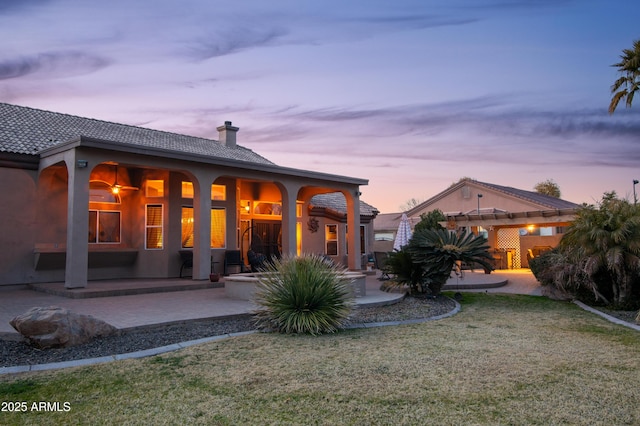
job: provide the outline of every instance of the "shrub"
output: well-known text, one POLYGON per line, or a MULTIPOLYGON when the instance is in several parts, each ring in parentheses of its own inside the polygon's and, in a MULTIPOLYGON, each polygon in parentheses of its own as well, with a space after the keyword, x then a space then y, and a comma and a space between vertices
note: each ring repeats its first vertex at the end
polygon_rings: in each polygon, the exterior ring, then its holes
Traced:
POLYGON ((278 331, 284 333, 308 333, 314 335, 336 331, 344 325, 353 305, 353 299, 350 295, 349 282, 343 278, 344 269, 333 265, 321 257, 312 254, 300 257, 286 257, 274 260, 272 264, 266 266, 265 271, 260 277, 255 301, 259 306, 255 316, 259 328, 278 331))
POLYGON ((408 286, 410 294, 424 294, 430 292, 424 281, 423 277, 424 273, 421 265, 414 262, 411 254, 408 250, 407 245, 399 250, 390 253, 385 266, 387 272, 393 275, 393 281, 399 286, 408 286))
POLYGON ((604 301, 606 296, 602 295, 595 281, 583 271, 579 265, 571 261, 567 254, 557 249, 555 249, 544 253, 530 261, 530 268, 533 274, 543 287, 548 287, 552 290, 545 292, 551 297, 572 298, 576 298, 587 303, 595 304, 600 300, 604 301))
POLYGON ((566 293, 587 303, 603 303, 615 309, 637 309, 640 305, 640 207, 616 196, 615 191, 604 195, 598 205, 585 205, 578 210, 575 220, 563 237, 557 249, 533 259, 530 265, 532 271, 541 284, 566 293))
POLYGON ((534 258, 529 261, 529 265, 532 273, 542 286, 552 286, 556 285, 558 269, 562 264, 566 263, 566 256, 564 256, 555 249, 553 250, 547 251, 534 258))
POLYGON ((490 272, 493 268, 490 262, 494 259, 489 252, 486 238, 464 232, 454 233, 444 229, 424 229, 415 232, 408 247, 408 251, 411 255, 413 262, 422 268, 422 287, 427 286, 432 294, 438 295, 450 276, 456 262, 477 263, 490 272))

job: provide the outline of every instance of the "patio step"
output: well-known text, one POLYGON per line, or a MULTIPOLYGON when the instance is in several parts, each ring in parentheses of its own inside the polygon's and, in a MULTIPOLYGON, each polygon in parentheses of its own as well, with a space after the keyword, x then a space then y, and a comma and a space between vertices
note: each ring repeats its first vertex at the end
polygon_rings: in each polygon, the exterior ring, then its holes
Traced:
POLYGON ((86 288, 82 288, 68 289, 64 287, 64 283, 39 283, 29 284, 28 287, 35 291, 68 298, 77 299, 133 295, 170 292, 196 290, 224 287, 224 283, 220 282, 181 280, 137 280, 117 281, 90 281, 86 288))

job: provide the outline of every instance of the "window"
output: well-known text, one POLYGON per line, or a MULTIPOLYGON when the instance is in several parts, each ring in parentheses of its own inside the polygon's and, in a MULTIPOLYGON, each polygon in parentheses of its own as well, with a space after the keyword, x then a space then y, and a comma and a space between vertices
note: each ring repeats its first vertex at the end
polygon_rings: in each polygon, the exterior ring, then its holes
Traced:
POLYGON ((211 248, 226 248, 226 210, 223 208, 213 208, 211 211, 211 248))
POLYGON ((378 232, 380 233, 375 233, 375 241, 394 241, 394 234, 392 233, 382 233, 378 232))
POLYGON ((214 201, 225 201, 226 199, 226 187, 227 186, 223 185, 212 184, 211 187, 211 200, 214 201))
POLYGON ((541 227, 540 230, 540 235, 543 236, 552 236, 554 228, 552 227, 541 227))
POLYGON ((280 203, 272 202, 254 202, 254 214, 281 216, 282 214, 282 207, 280 203))
POLYGON ((477 235, 480 236, 485 237, 483 238, 488 239, 488 230, 480 226, 478 226, 477 229, 477 235))
POLYGON ((181 194, 182 198, 194 199, 194 194, 193 183, 191 182, 186 181, 182 181, 182 187, 181 194))
MULTIPOLYGON (((226 201, 226 185, 211 184, 211 201, 226 201)), ((193 199, 194 195, 193 183, 188 181, 182 181, 182 198, 193 199)))
MULTIPOLYGON (((181 228, 182 228, 181 237, 181 247, 186 248, 192 248, 194 243, 194 215, 192 207, 182 207, 181 228)), ((183 194, 184 197, 184 191, 183 194)))
POLYGON ((163 249, 163 205, 159 204, 148 204, 146 207, 146 224, 145 222, 146 234, 145 245, 146 249, 163 249))
POLYGON ((325 243, 326 249, 325 251, 327 255, 334 256, 338 255, 338 243, 337 224, 329 224, 325 226, 325 243))
POLYGON ((92 202, 109 203, 120 204, 120 198, 119 194, 114 194, 111 186, 107 183, 100 181, 90 181, 90 196, 89 201, 92 202))
POLYGON ((519 232, 520 236, 538 236, 543 235, 543 232, 548 232, 546 228, 541 228, 537 226, 533 225, 529 225, 525 228, 520 228, 519 232))
MULTIPOLYGON (((212 208, 211 213, 211 223, 210 246, 212 248, 226 248, 226 210, 223 208, 212 208)), ((194 242, 194 216, 193 207, 182 207, 182 211, 181 226, 182 226, 181 239, 183 248, 193 248, 194 242)))
POLYGON ((120 243, 120 211, 112 211, 90 210, 89 214, 88 243, 120 243))
POLYGON ((164 180, 146 180, 145 193, 146 197, 164 197, 164 180))
POLYGON ((298 201, 297 203, 296 201, 296 216, 297 218, 301 218, 303 214, 303 203, 298 201))

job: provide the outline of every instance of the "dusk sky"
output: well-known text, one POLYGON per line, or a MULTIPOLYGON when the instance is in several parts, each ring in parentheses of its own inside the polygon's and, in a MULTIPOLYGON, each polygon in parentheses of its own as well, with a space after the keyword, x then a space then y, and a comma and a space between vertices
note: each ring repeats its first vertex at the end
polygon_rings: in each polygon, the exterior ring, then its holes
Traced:
POLYGON ((398 211, 409 198, 428 199, 463 177, 528 190, 544 179, 556 180, 566 201, 594 203, 607 190, 632 199, 633 179, 640 179, 640 97, 630 110, 621 103, 616 114, 609 116, 610 86, 619 76, 614 66, 622 52, 640 37, 640 0, 367 0, 353 1, 269 0, 182 0, 178 1, 4 0, 0 1, 0 102, 216 139, 216 128, 226 120, 239 127, 238 143, 283 166, 369 179, 369 185, 361 188, 362 199, 385 213, 398 211))

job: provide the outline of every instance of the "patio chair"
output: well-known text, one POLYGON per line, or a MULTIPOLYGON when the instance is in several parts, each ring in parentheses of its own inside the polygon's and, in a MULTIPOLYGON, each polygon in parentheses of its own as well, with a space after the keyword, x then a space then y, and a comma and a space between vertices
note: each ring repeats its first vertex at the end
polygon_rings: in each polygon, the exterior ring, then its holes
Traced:
POLYGON ((380 270, 381 272, 380 280, 390 280, 389 271, 387 265, 387 261, 389 256, 387 252, 374 252, 374 261, 376 269, 380 270))
POLYGON ((179 254, 180 254, 181 259, 182 263, 180 269, 180 278, 186 277, 183 274, 185 269, 192 269, 193 267, 193 251, 189 250, 180 250, 179 254))
POLYGON ((250 263, 251 272, 257 272, 261 271, 264 267, 267 260, 266 256, 261 253, 257 253, 250 249, 247 253, 248 262, 250 263))
POLYGON ((229 267, 238 267, 240 273, 245 272, 245 266, 241 254, 241 250, 228 250, 225 252, 224 263, 224 274, 225 276, 229 275, 229 267))

